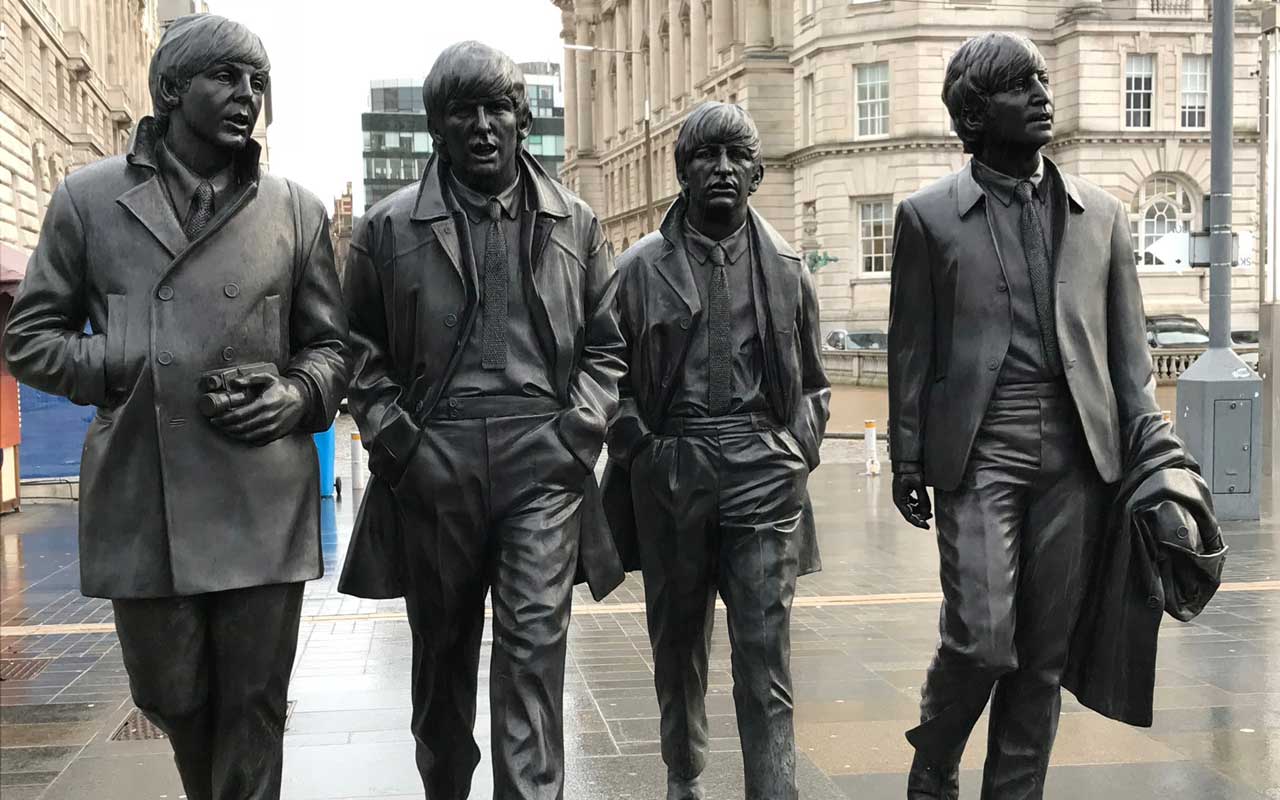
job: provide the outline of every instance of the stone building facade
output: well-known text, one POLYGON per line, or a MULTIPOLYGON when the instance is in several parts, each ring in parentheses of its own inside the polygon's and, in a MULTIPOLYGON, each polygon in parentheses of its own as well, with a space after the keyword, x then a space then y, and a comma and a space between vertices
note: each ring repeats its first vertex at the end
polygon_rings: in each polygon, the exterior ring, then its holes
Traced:
POLYGON ((156 0, 0 0, 0 258, 23 266, 36 241, 50 195, 65 175, 79 166, 126 150, 133 124, 151 108, 146 76, 150 59, 160 36, 156 0))
MULTIPOLYGON (((1047 58, 1055 91, 1056 142, 1048 152, 1065 170, 1102 186, 1124 202, 1130 213, 1149 314, 1182 313, 1207 319, 1208 272, 1145 251, 1165 234, 1206 228, 1209 179, 1209 62, 1211 25, 1208 0, 616 0, 552 0, 562 11, 564 43, 626 52, 566 50, 567 156, 562 178, 596 209, 615 248, 623 249, 652 227, 677 192, 672 155, 675 134, 691 107, 707 99, 739 103, 754 116, 763 137, 766 179, 754 205, 799 249, 815 256, 825 328, 883 330, 887 322, 893 215, 901 199, 965 162, 940 96, 946 61, 966 38, 994 29, 1019 32, 1035 41, 1047 58), (654 213, 646 214, 644 132, 646 100, 652 141, 654 213)), ((1250 235, 1260 228, 1259 26, 1256 2, 1236 4, 1234 226, 1250 235)), ((1257 330, 1257 251, 1247 234, 1234 283, 1234 328, 1257 330)))

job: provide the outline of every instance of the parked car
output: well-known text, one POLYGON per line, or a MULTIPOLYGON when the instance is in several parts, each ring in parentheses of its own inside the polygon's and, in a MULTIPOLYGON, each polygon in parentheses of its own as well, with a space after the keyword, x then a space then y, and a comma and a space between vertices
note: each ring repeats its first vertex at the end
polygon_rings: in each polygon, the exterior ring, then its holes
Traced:
POLYGON ((837 329, 828 333, 825 340, 826 349, 841 350, 883 350, 887 348, 887 334, 876 331, 859 331, 851 332, 844 329, 837 329))
POLYGON ((1209 334, 1196 319, 1181 315, 1159 315, 1147 317, 1146 326, 1148 344, 1154 348, 1188 348, 1207 347, 1209 340, 1209 334))
POLYGON ((1259 331, 1255 330, 1232 331, 1232 340, 1235 345, 1240 345, 1244 346, 1251 345, 1258 345, 1259 341, 1259 331))

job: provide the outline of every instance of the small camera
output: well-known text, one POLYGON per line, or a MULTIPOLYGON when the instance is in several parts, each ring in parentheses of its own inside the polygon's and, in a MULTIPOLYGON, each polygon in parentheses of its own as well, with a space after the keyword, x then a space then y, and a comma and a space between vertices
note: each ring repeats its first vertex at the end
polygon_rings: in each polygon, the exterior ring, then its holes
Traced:
POLYGON ((199 410, 205 417, 212 418, 232 409, 247 405, 256 395, 256 391, 233 389, 232 382, 238 378, 249 378, 261 375, 269 375, 278 376, 278 370, 273 363, 258 362, 219 369, 203 373, 198 380, 198 387, 201 394, 197 402, 199 410))

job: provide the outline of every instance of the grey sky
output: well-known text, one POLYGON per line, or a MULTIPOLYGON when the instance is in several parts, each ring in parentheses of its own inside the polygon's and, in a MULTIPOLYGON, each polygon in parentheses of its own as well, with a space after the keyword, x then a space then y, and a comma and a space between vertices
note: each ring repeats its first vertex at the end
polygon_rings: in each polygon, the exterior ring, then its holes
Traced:
POLYGON ((368 83, 375 79, 424 77, 441 48, 463 39, 478 39, 505 51, 518 61, 561 61, 560 13, 549 0, 310 0, 209 0, 210 10, 246 24, 262 37, 272 61, 273 122, 269 134, 271 172, 297 180, 332 208, 331 199, 341 193, 347 181, 352 181, 357 215, 363 208, 360 114, 368 110, 368 83))

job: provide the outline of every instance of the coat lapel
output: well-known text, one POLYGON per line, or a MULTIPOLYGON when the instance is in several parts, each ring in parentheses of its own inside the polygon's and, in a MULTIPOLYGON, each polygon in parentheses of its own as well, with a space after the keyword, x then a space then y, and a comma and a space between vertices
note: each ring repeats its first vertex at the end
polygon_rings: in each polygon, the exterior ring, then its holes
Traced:
POLYGON ((171 258, 175 257, 187 247, 188 241, 180 226, 167 194, 161 184, 161 179, 157 172, 152 172, 149 178, 118 197, 117 202, 129 211, 153 236, 166 250, 171 258))
POLYGON ((773 406, 784 419, 789 418, 792 411, 781 377, 780 355, 785 347, 790 349, 801 295, 799 283, 800 277, 794 269, 804 268, 801 263, 793 267, 783 262, 784 251, 790 258, 798 258, 767 223, 752 209, 751 216, 752 245, 757 257, 757 274, 762 285, 757 293, 756 311, 758 330, 764 353, 766 383, 773 406))
POLYGON ((468 269, 463 263, 469 264, 471 260, 463 261, 457 222, 453 217, 445 217, 429 224, 438 242, 445 253, 458 278, 465 287, 475 286, 475 280, 469 280, 467 273, 468 269))
POLYGON ((525 221, 521 228, 521 265, 527 302, 532 312, 531 317, 539 345, 550 366, 552 374, 560 378, 558 367, 562 361, 556 356, 572 347, 572 341, 563 341, 552 321, 544 298, 549 290, 540 283, 540 276, 545 283, 547 276, 540 268, 544 252, 558 219, 532 210, 524 210, 525 221))

